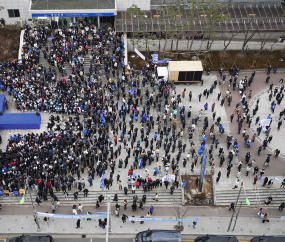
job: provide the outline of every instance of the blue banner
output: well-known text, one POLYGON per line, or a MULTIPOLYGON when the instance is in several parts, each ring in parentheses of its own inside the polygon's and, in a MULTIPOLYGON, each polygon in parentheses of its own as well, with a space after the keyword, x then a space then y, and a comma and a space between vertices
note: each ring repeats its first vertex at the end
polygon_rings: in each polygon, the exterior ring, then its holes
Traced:
POLYGON ((207 159, 206 150, 205 148, 203 152, 202 163, 200 173, 200 183, 203 183, 204 176, 205 174, 206 165, 207 159))
POLYGON ((100 179, 100 189, 103 189, 104 185, 104 172, 102 172, 102 175, 100 179))
POLYGON ((284 181, 276 177, 274 177, 274 180, 278 180, 278 181, 282 182, 284 181))
POLYGON ((106 218, 107 216, 107 214, 105 213, 90 215, 73 215, 57 214, 53 214, 47 213, 37 212, 37 216, 45 217, 58 218, 76 219, 95 218, 106 218))
POLYGON ((114 16, 114 13, 46 13, 44 14, 32 14, 32 17, 81 17, 98 16, 114 16))
POLYGON ((152 59, 152 63, 157 63, 158 59, 158 54, 151 54, 153 61, 152 59))
POLYGON ((173 218, 175 219, 165 218, 147 218, 133 217, 129 217, 128 220, 131 221, 141 221, 158 222, 197 222, 198 220, 198 218, 185 218, 179 219, 173 218))

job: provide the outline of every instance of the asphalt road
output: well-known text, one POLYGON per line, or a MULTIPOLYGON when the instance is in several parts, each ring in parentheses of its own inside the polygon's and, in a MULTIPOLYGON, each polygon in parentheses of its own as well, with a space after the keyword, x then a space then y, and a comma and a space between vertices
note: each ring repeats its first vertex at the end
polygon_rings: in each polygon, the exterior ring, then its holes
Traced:
MULTIPOLYGON (((58 236, 54 236, 54 242, 78 242, 80 239, 80 242, 104 242, 107 240, 104 238, 100 238, 96 237, 92 238, 68 238, 66 237, 62 238, 58 236)), ((133 242, 133 235, 132 237, 128 236, 126 237, 122 237, 118 238, 118 236, 110 236, 109 240, 107 241, 112 242, 133 242)), ((197 236, 186 235, 182 235, 182 242, 193 242, 196 237, 197 236)), ((236 238, 238 238, 239 242, 248 242, 254 237, 248 236, 249 237, 241 236, 240 236, 236 238)), ((6 237, 8 238, 1 238, 0 240, 1 242, 6 240, 6 242, 8 242, 10 238, 11 237, 6 237)))

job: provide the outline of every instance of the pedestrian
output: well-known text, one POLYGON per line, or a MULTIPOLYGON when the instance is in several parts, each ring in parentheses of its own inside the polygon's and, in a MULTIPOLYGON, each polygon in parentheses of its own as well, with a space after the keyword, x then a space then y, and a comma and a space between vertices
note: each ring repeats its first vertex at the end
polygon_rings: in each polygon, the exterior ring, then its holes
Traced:
POLYGON ((52 214, 53 213, 56 211, 54 203, 53 202, 51 206, 52 210, 52 214))
POLYGON ((265 186, 266 185, 268 181, 268 177, 265 177, 263 183, 262 187, 263 186, 265 186))
POLYGON ((77 227, 75 228, 80 228, 80 219, 78 219, 76 223, 77 227))
POLYGON ((256 183, 258 180, 258 176, 256 175, 255 174, 254 181, 253 185, 256 185, 256 183))
POLYGON ((266 169, 262 169, 261 171, 260 169, 260 176, 261 178, 263 174, 264 176, 265 170, 266 169))
POLYGON ((235 184, 234 188, 231 189, 234 189, 238 188, 240 181, 241 180, 237 179, 235 184))
POLYGON ((153 198, 153 200, 158 201, 158 195, 157 192, 153 198))
POLYGON ((281 184, 280 188, 285 188, 285 180, 284 178, 281 184))
POLYGON ((269 219, 267 213, 265 213, 262 223, 266 222, 264 221, 269 222, 269 219))
POLYGON ((126 199, 124 201, 124 210, 126 211, 128 203, 126 199))
POLYGON ((230 205, 229 212, 232 208, 233 212, 235 209, 235 203, 232 202, 230 205))
POLYGON ((122 222, 125 223, 127 218, 128 218, 128 216, 124 214, 122 216, 122 222))
POLYGON ((285 206, 285 203, 283 201, 279 207, 279 210, 282 212, 285 206))
POLYGON ((41 202, 41 201, 37 196, 35 200, 37 203, 39 207, 41 202))
POLYGON ((79 211, 83 212, 83 207, 80 203, 77 209, 77 210, 81 210, 79 211))
POLYGON ((258 151, 258 155, 259 157, 262 150, 262 146, 259 146, 258 151))
POLYGON ((150 208, 150 213, 152 216, 154 209, 154 207, 152 205, 150 208))
POLYGON ((246 176, 248 176, 249 171, 250 173, 251 167, 248 163, 246 170, 246 176))

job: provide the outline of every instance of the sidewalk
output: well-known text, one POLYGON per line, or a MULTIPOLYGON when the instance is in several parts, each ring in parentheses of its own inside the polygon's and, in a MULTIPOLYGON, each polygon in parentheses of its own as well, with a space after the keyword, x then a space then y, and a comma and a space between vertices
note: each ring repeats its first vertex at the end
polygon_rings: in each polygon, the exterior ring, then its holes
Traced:
MULTIPOLYGON (((76 230, 76 219, 50 219, 49 224, 44 223, 43 218, 39 218, 41 232, 37 232, 37 227, 33 219, 32 212, 32 207, 28 206, 4 206, 2 211, 0 220, 1 234, 12 234, 10 235, 38 233, 55 235, 56 234, 103 234, 107 231, 98 226, 98 220, 87 221, 81 219, 81 228, 76 230)), ((268 213, 270 222, 263 224, 261 219, 257 215, 258 209, 248 208, 241 208, 238 220, 234 232, 228 233, 234 235, 250 235, 255 236, 263 234, 270 235, 284 235, 285 231, 284 221, 279 219, 285 212, 281 212, 277 209, 265 208, 263 212, 268 213)), ((186 217, 197 217, 198 221, 195 229, 193 229, 192 223, 184 223, 184 229, 183 234, 192 234, 196 235, 205 234, 227 234, 227 230, 232 212, 225 208, 193 207, 189 207, 186 217)), ((124 212, 122 207, 119 218, 114 216, 114 207, 111 208, 111 215, 110 234, 135 234, 141 231, 149 229, 166 229, 171 230, 177 222, 163 222, 163 224, 155 222, 145 222, 143 225, 138 222, 132 223, 128 221, 124 224, 122 223, 121 216, 124 212)), ((175 218, 175 212, 174 208, 155 207, 153 217, 175 218), (158 216, 163 214, 165 216, 158 216)), ((125 213, 128 216, 145 216, 148 210, 149 212, 149 207, 145 207, 143 211, 141 210, 132 213, 130 206, 125 213)), ((78 214, 86 214, 87 210, 94 214, 98 212, 106 212, 106 207, 102 207, 97 210, 93 207, 83 207, 84 212, 78 214)), ((57 209, 56 213, 67 214, 71 214, 71 207, 64 206, 57 209)), ((51 210, 51 207, 37 207, 37 211, 46 212, 51 210)))

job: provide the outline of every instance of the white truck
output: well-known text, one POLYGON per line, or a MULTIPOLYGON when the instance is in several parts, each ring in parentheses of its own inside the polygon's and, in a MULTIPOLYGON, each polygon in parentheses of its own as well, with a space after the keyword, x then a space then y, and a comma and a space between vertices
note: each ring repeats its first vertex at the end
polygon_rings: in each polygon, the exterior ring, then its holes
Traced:
POLYGON ((169 76, 168 67, 157 67, 156 75, 155 84, 158 84, 162 79, 167 83, 169 80, 169 76))

